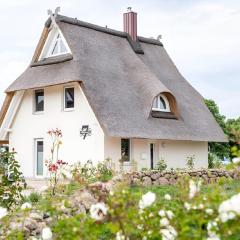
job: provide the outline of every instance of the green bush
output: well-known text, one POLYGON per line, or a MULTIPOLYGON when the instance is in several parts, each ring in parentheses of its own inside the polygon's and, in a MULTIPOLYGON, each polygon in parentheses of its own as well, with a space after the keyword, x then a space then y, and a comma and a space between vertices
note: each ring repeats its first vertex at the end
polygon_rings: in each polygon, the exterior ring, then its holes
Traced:
POLYGON ((81 184, 85 184, 90 183, 97 181, 103 181, 103 182, 107 181, 111 179, 113 175, 113 171, 111 167, 111 160, 109 159, 104 160, 106 161, 100 162, 95 166, 93 164, 91 160, 89 160, 84 164, 83 165, 79 162, 74 165, 71 171, 71 173, 73 177, 73 181, 75 181, 81 184))
POLYGON ((162 157, 157 163, 156 168, 154 169, 161 171, 163 171, 167 169, 167 165, 164 159, 162 157))
POLYGON ((186 159, 186 164, 188 168, 188 169, 192 170, 194 168, 195 162, 194 164, 195 157, 193 154, 192 156, 188 156, 186 159))
POLYGON ((20 167, 16 159, 15 158, 15 152, 1 151, 0 154, 0 206, 4 207, 8 209, 17 204, 20 203, 23 198, 22 193, 21 195, 22 190, 26 187, 26 183, 21 172, 19 171, 20 167))
POLYGON ((208 168, 211 169, 218 169, 223 167, 222 161, 213 153, 208 153, 208 168))
POLYGON ((32 192, 28 197, 28 200, 32 203, 37 203, 41 200, 42 196, 42 195, 36 192, 32 192))
MULTIPOLYGON (((240 214, 240 188, 239 181, 227 181, 222 179, 219 183, 210 184, 205 186, 197 179, 191 179, 182 177, 179 181, 177 186, 152 186, 147 188, 141 187, 137 187, 131 188, 123 184, 117 186, 108 196, 105 203, 101 202, 92 205, 87 214, 81 214, 73 216, 67 216, 61 213, 61 208, 62 198, 48 196, 44 196, 38 203, 35 208, 48 213, 52 216, 55 216, 51 226, 53 234, 53 239, 77 240, 80 239, 88 240, 123 239, 147 239, 152 240, 161 239, 165 240, 170 239, 177 239, 181 240, 192 239, 216 240, 221 239, 239 239, 240 225, 239 226, 240 214)), ((21 232, 12 233, 7 239, 23 239, 21 232)), ((66 200, 63 205, 68 208, 67 202, 70 200, 66 200)))
POLYGON ((109 159, 104 160, 106 161, 100 162, 97 164, 96 172, 97 170, 97 180, 105 182, 109 180, 113 177, 113 171, 111 167, 111 160, 109 159))
MULTIPOLYGON (((54 226, 53 231, 59 239, 123 239, 147 239, 151 240, 160 239, 178 239, 182 240, 189 239, 206 239, 210 240, 225 239, 238 239, 240 228, 239 222, 240 218, 240 211, 239 207, 240 199, 240 194, 228 195, 224 189, 229 189, 230 183, 224 182, 201 188, 201 183, 197 180, 191 180, 181 179, 179 183, 178 187, 165 186, 163 192, 160 187, 142 188, 136 188, 132 189, 123 185, 118 187, 114 192, 111 192, 109 197, 106 202, 107 213, 102 212, 103 203, 98 203, 99 211, 94 214, 90 211, 90 215, 84 216, 80 215, 58 221, 54 226), (170 192, 177 188, 177 192, 170 192)), ((240 190, 239 186, 237 183, 229 193, 233 194, 240 190)), ((96 203, 95 208, 98 208, 96 203)))

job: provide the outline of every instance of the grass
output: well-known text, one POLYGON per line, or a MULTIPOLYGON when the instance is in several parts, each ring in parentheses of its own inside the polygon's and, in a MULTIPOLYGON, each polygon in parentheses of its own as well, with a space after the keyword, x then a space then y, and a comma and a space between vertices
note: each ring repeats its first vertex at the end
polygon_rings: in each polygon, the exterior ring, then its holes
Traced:
MULTIPOLYGON (((145 193, 149 191, 153 192, 157 195, 156 196, 158 202, 165 201, 164 199, 164 195, 166 194, 170 194, 172 198, 173 199, 169 202, 169 206, 173 207, 177 207, 179 203, 180 205, 179 199, 182 194, 179 189, 180 189, 178 185, 171 185, 173 186, 165 185, 167 186, 161 185, 163 186, 148 186, 150 187, 136 186, 130 187, 130 191, 138 196, 140 196, 145 193)), ((221 181, 220 179, 219 183, 220 187, 216 189, 216 183, 208 184, 202 186, 201 189, 201 193, 207 196, 208 195, 214 191, 218 193, 218 195, 222 197, 220 198, 226 199, 237 193, 240 193, 240 180, 235 180, 221 181)), ((188 193, 188 189, 185 189, 186 193, 187 195, 188 193)))

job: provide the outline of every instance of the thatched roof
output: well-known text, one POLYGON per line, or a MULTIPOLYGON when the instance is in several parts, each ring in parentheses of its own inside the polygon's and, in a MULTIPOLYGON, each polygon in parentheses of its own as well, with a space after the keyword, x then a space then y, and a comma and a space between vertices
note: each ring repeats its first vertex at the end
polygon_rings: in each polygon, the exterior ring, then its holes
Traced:
MULTIPOLYGON (((126 33, 101 27, 63 16, 57 16, 57 22, 72 52, 72 57, 68 55, 41 63, 33 63, 27 69, 6 91, 9 92, 26 89, 43 87, 76 81, 80 82, 85 94, 103 129, 107 135, 117 137, 162 139, 204 141, 226 141, 225 136, 204 103, 203 98, 180 74, 160 42, 156 40, 139 37, 135 44, 126 33), (179 116, 178 119, 155 118, 151 116, 151 108, 154 97, 163 92, 175 96, 179 116)), ((47 20, 46 27, 51 25, 47 20)))

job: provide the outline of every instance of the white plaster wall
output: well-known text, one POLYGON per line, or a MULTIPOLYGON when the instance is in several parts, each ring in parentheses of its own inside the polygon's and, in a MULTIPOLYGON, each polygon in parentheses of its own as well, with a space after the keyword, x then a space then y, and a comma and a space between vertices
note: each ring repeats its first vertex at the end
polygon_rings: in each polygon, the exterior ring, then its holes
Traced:
POLYGON ((104 157, 105 159, 110 158, 112 162, 113 168, 116 170, 120 169, 119 168, 119 161, 121 158, 121 139, 119 138, 110 137, 105 135, 104 148, 104 157))
POLYGON ((162 158, 166 160, 169 169, 170 168, 181 168, 186 167, 186 158, 190 156, 195 156, 194 162, 196 168, 207 168, 208 166, 208 143, 206 142, 183 141, 159 141, 159 158, 162 158))
MULTIPOLYGON (((139 171, 143 168, 150 168, 150 144, 153 143, 155 148, 154 149, 154 166, 162 158, 166 161, 168 168, 182 168, 186 167, 186 157, 194 155, 195 157, 194 162, 196 168, 208 167, 208 147, 207 142, 180 141, 168 141, 145 139, 131 139, 131 160, 137 161, 137 167, 139 171)), ((113 158, 119 160, 121 157, 120 146, 121 142, 115 138, 108 138, 108 141, 105 140, 105 157, 106 155, 106 148, 108 153, 108 158, 112 153, 117 155, 113 158)), ((125 164, 124 169, 127 171, 132 169, 131 164, 125 164)))
POLYGON ((59 158, 71 164, 79 161, 84 162, 90 159, 95 163, 104 159, 104 134, 95 116, 78 83, 73 83, 71 84, 48 87, 44 89, 45 100, 44 105, 44 114, 33 114, 33 96, 34 90, 27 90, 24 95, 21 105, 11 127, 12 131, 9 136, 10 148, 14 147, 17 152, 17 157, 21 165, 21 169, 26 177, 34 177, 35 164, 34 163, 34 139, 39 138, 44 138, 44 159, 48 159, 50 155, 50 138, 47 134, 48 129, 57 128, 61 129, 63 133, 62 144, 60 151, 59 158), (63 111, 63 92, 65 86, 75 86, 75 109, 72 111, 63 111), (82 125, 89 125, 92 130, 92 136, 87 137, 84 141, 80 134, 80 130, 82 125))

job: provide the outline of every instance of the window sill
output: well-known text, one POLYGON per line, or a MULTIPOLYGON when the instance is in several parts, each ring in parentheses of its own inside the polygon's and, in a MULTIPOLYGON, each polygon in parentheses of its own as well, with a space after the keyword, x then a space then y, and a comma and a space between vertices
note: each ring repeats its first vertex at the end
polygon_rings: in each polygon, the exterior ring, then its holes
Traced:
POLYGON ((66 112, 71 112, 75 110, 75 108, 64 108, 63 111, 66 112))
POLYGON ((158 111, 152 110, 151 115, 153 118, 157 118, 170 119, 176 119, 174 120, 179 119, 171 112, 158 111))
POLYGON ((152 111, 157 112, 166 112, 171 113, 169 109, 164 109, 152 108, 152 111))
POLYGON ((40 115, 44 114, 44 111, 36 111, 38 112, 33 112, 33 115, 40 115))
POLYGON ((127 162, 123 162, 123 166, 130 166, 131 164, 131 162, 129 161, 125 161, 127 162))

